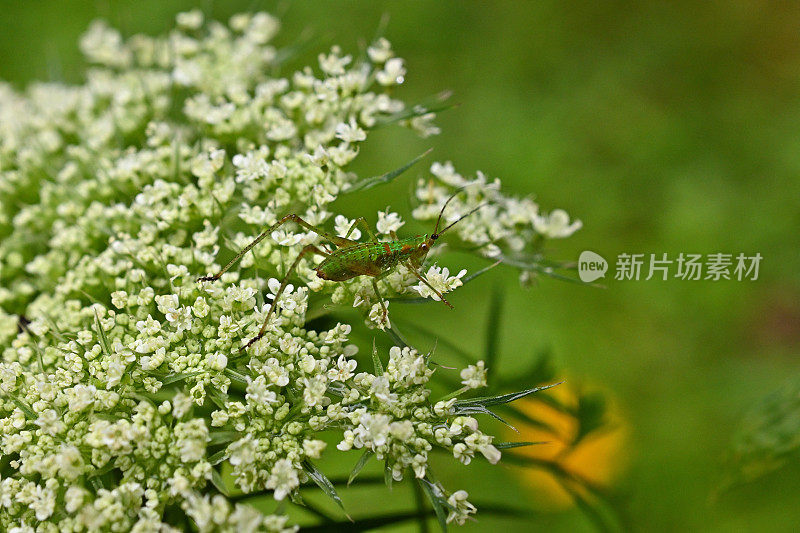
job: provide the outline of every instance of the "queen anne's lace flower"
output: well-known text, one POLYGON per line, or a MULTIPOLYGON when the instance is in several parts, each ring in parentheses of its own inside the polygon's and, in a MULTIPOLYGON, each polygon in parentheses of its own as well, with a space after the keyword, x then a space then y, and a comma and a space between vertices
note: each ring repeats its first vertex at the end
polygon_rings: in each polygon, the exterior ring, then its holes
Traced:
POLYGON ((389 58, 386 62, 383 70, 376 73, 376 80, 382 85, 387 85, 401 84, 404 82, 404 78, 406 71, 403 65, 403 60, 400 58, 389 58))
POLYGON ((394 231, 396 231, 405 224, 398 213, 391 212, 387 211, 379 211, 376 226, 377 233, 387 235, 394 231))
POLYGON ((429 297, 438 301, 440 297, 430 288, 432 287, 441 293, 445 293, 453 290, 463 284, 462 279, 467 271, 463 268, 456 276, 451 276, 447 267, 442 268, 435 265, 432 265, 424 276, 430 285, 430 287, 422 282, 412 288, 423 297, 429 297))
MULTIPOLYGON (((458 416, 454 398, 432 403, 428 357, 409 347, 391 347, 384 372, 359 372, 351 324, 338 324, 325 330, 307 328, 309 301, 356 306, 373 327, 391 328, 368 277, 336 283, 320 279, 313 270, 319 257, 305 255, 282 296, 264 337, 244 354, 238 349, 259 330, 284 274, 306 244, 333 248, 312 230, 286 226, 268 236, 217 282, 195 283, 196 276, 214 271, 281 216, 294 211, 312 224, 331 226, 343 236, 353 221, 332 211, 331 203, 360 179, 347 167, 376 123, 398 121, 423 135, 438 133, 431 113, 393 98, 383 87, 403 83, 407 68, 384 38, 369 46, 365 63, 335 48, 319 57, 319 66, 277 76, 282 56, 270 43, 280 24, 267 13, 235 15, 226 26, 194 11, 177 15, 177 28, 165 37, 135 36, 127 40, 103 22, 93 23, 79 45, 93 67, 83 85, 36 84, 21 93, 0 82, 0 439, 0 453, 11 460, 0 483, 0 531, 170 531, 162 510, 180 508, 199 531, 295 531, 285 516, 267 515, 214 494, 222 462, 231 474, 224 479, 244 492, 271 490, 277 501, 292 496, 308 476, 308 460, 319 458, 326 447, 318 432, 341 429, 339 449, 364 448, 386 463, 393 478, 426 477, 431 449, 442 446, 465 464, 478 454, 495 463, 501 454, 472 417, 458 416)), ((498 180, 462 177, 447 163, 431 166, 432 178, 419 181, 413 218, 432 222, 456 187, 468 186, 448 205, 443 222, 450 224, 483 202, 487 205, 454 227, 452 235, 487 254, 524 250, 538 236, 563 237, 579 228, 560 209, 541 217, 535 202, 501 195, 498 180)), ((377 282, 385 297, 433 294, 403 266, 377 282)), ((426 265, 428 282, 444 294, 461 285, 465 270, 451 277, 447 268, 426 265)), ((460 490, 449 496, 450 519, 459 523, 474 510, 460 490)), ((399 213, 379 211, 376 232, 385 236, 405 225, 399 213)), ((485 385, 485 371, 480 363, 461 372, 467 387, 485 385)), ((357 227, 348 238, 363 237, 357 227)))
POLYGON ((475 513, 477 509, 465 499, 469 496, 467 492, 463 490, 455 491, 447 500, 450 508, 447 518, 447 523, 454 521, 460 525, 468 519, 470 515, 475 513))
POLYGON ((299 478, 297 470, 288 459, 283 458, 275 462, 265 486, 270 489, 274 489, 274 499, 281 500, 299 485, 299 478))
POLYGON ((375 43, 367 49, 368 54, 371 61, 376 64, 380 64, 384 63, 394 55, 391 49, 391 45, 387 39, 383 38, 379 38, 376 43, 375 43))
POLYGON ((336 126, 336 137, 348 143, 364 141, 366 138, 366 132, 357 125, 355 119, 351 119, 349 123, 342 123, 336 126))
POLYGON ((571 225, 569 222, 569 216, 564 210, 556 209, 546 216, 536 216, 532 222, 536 231, 550 238, 561 238, 569 236, 582 227, 582 222, 576 219, 571 225))
MULTIPOLYGON (((352 221, 342 215, 337 215, 335 219, 335 231, 337 235, 341 237, 345 237, 352 226, 354 221, 352 221)), ((353 228, 348 237, 349 239, 356 240, 360 239, 361 235, 361 231, 357 228, 353 228)))
POLYGON ((469 388, 477 388, 486 386, 487 382, 485 365, 483 361, 479 361, 474 365, 470 365, 460 372, 461 382, 464 385, 469 388))

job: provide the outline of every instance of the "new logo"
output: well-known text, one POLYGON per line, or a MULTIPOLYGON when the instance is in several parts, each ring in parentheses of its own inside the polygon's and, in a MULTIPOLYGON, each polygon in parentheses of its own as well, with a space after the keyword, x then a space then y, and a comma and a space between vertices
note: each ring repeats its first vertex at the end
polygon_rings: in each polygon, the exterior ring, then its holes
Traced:
POLYGON ((580 280, 587 283, 592 282, 602 277, 604 277, 608 269, 608 263, 603 257, 596 253, 588 250, 582 252, 579 257, 578 266, 578 271, 580 280))

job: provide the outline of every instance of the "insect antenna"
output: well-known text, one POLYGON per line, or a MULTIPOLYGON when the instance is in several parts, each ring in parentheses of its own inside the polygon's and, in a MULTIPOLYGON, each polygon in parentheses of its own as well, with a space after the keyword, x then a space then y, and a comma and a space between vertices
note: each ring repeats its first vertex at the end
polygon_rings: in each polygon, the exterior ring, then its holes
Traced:
POLYGON ((431 237, 435 239, 440 235, 459 222, 479 209, 489 204, 486 202, 478 206, 465 215, 462 216, 457 220, 449 225, 440 232, 438 230, 443 214, 449 202, 465 189, 477 183, 471 183, 457 189, 446 201, 442 207, 433 232, 431 237))
POLYGON ((466 214, 460 217, 455 221, 444 228, 441 232, 432 234, 432 237, 438 237, 452 227, 465 218, 471 215, 480 209, 488 205, 488 201, 479 205, 470 211, 466 214))
POLYGON ((442 208, 439 215, 432 235, 439 235, 438 230, 444 211, 449 202, 456 196, 465 189, 465 187, 461 187, 447 199, 442 208))

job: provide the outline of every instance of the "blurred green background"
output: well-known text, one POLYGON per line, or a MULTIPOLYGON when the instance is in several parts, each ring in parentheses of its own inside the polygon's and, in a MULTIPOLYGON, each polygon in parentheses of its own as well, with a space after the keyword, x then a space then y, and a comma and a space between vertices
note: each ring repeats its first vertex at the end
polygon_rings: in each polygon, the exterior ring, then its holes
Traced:
MULTIPOLYGON (((424 140, 393 127, 373 133, 355 165, 366 176, 396 168, 430 146, 435 148, 430 160, 451 160, 463 175, 479 170, 502 179, 508 192, 533 195, 545 210, 562 207, 585 224, 571 239, 551 242, 551 257, 575 261, 582 250, 591 248, 613 262, 618 253, 760 253, 764 256, 758 281, 607 281, 601 290, 546 279, 530 290, 520 289, 514 272, 500 267, 452 296, 456 311, 430 306, 428 326, 466 349, 480 353, 491 292, 502 286, 504 294, 498 373, 513 374, 537 351, 550 346, 561 374, 573 386, 605 392, 630 430, 622 455, 627 465, 613 486, 623 495, 631 528, 651 530, 790 531, 800 522, 800 468, 789 468, 715 496, 735 427, 748 407, 798 374, 797 356, 800 345, 800 241, 800 4, 757 1, 693 2, 467 2, 445 1, 232 2, 106 1, 0 2, 0 78, 21 88, 33 80, 80 82, 83 68, 76 40, 93 18, 104 17, 126 34, 168 31, 176 13, 196 6, 222 20, 239 11, 265 9, 283 18, 278 44, 294 44, 305 30, 317 36, 300 65, 335 43, 352 54, 373 37, 383 15, 390 17, 385 33, 410 71, 397 95, 409 103, 448 89, 460 105, 439 116, 442 135, 424 140)), ((591 524, 575 509, 546 512, 525 488, 519 470, 475 464, 441 473, 447 487, 468 489, 475 502, 501 498, 542 510, 532 522, 482 516, 462 531, 592 530, 591 524)), ((340 202, 342 212, 375 218, 376 209, 406 196, 421 168, 385 187, 340 202)), ((441 260, 453 270, 481 264, 453 253, 441 260)), ((397 309, 399 318, 411 319, 417 309, 397 309)), ((381 504, 391 508, 391 493, 380 492, 381 504)), ((392 207, 407 213, 406 203, 392 207)))

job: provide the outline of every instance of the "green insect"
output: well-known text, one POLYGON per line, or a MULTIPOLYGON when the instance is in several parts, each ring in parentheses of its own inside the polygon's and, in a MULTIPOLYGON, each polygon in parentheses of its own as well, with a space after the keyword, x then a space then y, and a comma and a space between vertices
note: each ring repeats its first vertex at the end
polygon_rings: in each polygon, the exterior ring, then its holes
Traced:
POLYGON ((372 277, 373 288, 383 310, 383 321, 385 321, 388 313, 385 301, 379 292, 377 281, 391 273, 397 265, 404 264, 412 274, 435 293, 443 303, 452 309, 453 307, 444 297, 441 292, 434 288, 419 271, 422 264, 429 251, 439 237, 450 228, 485 205, 480 205, 440 231, 438 229, 446 206, 461 190, 448 198, 443 206, 432 234, 399 239, 395 233, 391 232, 392 241, 388 242, 379 241, 362 216, 355 220, 344 237, 339 237, 307 222, 295 214, 288 214, 264 231, 241 251, 224 267, 217 274, 198 278, 199 282, 217 280, 257 244, 286 222, 292 221, 332 243, 336 248, 331 251, 325 251, 314 245, 305 246, 287 271, 275 295, 259 333, 242 347, 243 351, 264 336, 271 316, 292 275, 303 257, 311 253, 324 256, 324 260, 315 268, 317 276, 325 280, 342 281, 364 275, 372 277), (370 238, 369 242, 358 242, 348 238, 358 224, 366 230, 370 238))

